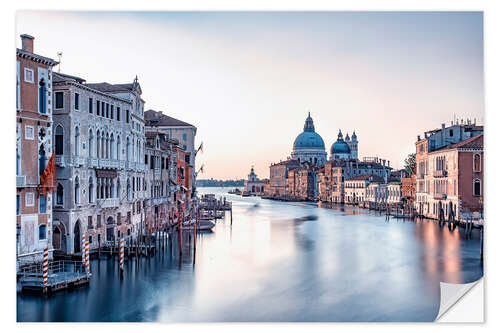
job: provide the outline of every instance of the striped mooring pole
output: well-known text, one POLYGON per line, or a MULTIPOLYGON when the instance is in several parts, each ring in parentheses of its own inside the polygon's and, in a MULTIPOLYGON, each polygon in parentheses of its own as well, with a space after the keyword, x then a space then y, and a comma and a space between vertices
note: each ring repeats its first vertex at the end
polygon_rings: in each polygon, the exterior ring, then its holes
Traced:
POLYGON ((85 245, 86 237, 84 233, 81 238, 81 244, 82 262, 82 271, 84 270, 86 266, 85 263, 85 253, 86 253, 85 249, 85 245))
POLYGON ((120 276, 123 277, 123 273, 124 259, 124 240, 122 237, 120 240, 119 259, 120 272, 120 276))
POLYGON ((89 254, 89 243, 88 239, 85 243, 85 266, 87 275, 90 275, 90 271, 89 254))
POLYGON ((48 280, 48 255, 49 257, 48 251, 48 247, 46 247, 45 249, 44 247, 43 260, 43 293, 45 293, 47 292, 48 280))

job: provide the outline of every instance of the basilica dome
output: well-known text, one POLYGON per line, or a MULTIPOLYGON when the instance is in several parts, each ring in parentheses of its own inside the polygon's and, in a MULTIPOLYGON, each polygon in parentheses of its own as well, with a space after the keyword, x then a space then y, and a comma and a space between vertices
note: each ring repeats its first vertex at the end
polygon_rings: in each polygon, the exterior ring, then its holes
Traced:
POLYGON ((298 135, 294 142, 293 146, 293 150, 302 149, 318 149, 325 150, 325 145, 323 140, 320 135, 315 132, 313 121, 309 114, 306 120, 304 127, 304 131, 298 135))
POLYGON ((293 148, 291 156, 293 160, 297 160, 301 163, 307 162, 313 165, 323 165, 326 161, 327 155, 324 142, 320 135, 315 132, 313 121, 309 113, 304 125, 303 132, 297 136, 293 144, 293 148))

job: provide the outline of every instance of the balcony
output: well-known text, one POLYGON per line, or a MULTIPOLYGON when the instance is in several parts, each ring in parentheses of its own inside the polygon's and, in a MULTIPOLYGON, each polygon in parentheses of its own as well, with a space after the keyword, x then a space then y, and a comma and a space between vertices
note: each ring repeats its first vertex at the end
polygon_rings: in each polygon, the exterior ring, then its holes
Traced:
POLYGON ((125 169, 125 163, 126 165, 125 161, 120 160, 119 162, 118 160, 119 169, 125 169))
POLYGON ((85 158, 81 156, 73 156, 73 165, 77 167, 79 166, 83 166, 85 162, 85 158))
POLYGON ((437 200, 445 200, 447 198, 447 194, 443 193, 436 193, 438 194, 434 194, 434 199, 437 200))
POLYGON ((98 162, 100 168, 114 168, 114 169, 118 168, 119 164, 119 161, 111 159, 99 159, 98 162))
POLYGON ((63 167, 65 167, 65 160, 64 155, 57 155, 55 158, 55 160, 56 166, 63 167))
POLYGON ((447 171, 445 170, 434 170, 433 172, 433 176, 437 178, 440 177, 446 177, 447 175, 447 171))
POLYGON ((26 176, 24 175, 17 175, 16 178, 16 187, 25 187, 26 185, 26 176))
POLYGON ((98 199, 97 201, 98 205, 102 208, 108 208, 115 207, 119 206, 119 199, 117 198, 110 198, 106 199, 98 199))
POLYGON ((131 170, 133 170, 135 166, 135 163, 130 161, 126 161, 126 169, 131 170))
POLYGON ((88 158, 88 167, 92 168, 93 167, 98 167, 98 159, 96 158, 88 158))

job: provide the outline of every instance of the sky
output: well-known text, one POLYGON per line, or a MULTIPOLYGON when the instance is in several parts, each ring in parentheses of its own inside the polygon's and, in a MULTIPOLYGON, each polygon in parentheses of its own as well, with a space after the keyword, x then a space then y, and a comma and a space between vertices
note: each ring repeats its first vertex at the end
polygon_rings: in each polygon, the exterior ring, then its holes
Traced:
POLYGON ((57 59, 57 52, 63 52, 61 72, 85 78, 89 82, 126 83, 138 76, 146 103, 145 109, 161 110, 166 114, 197 126, 196 147, 203 141, 204 151, 196 156, 197 169, 204 164, 204 172, 198 178, 233 179, 245 178, 253 164, 259 178, 269 178, 269 164, 285 159, 290 155, 295 137, 301 133, 307 113, 311 112, 316 130, 323 138, 328 154, 340 128, 345 135, 355 130, 359 140, 359 157, 374 156, 390 160, 392 167, 403 167, 405 156, 415 151, 416 136, 445 124, 449 125, 453 117, 476 119, 479 124, 484 124, 483 14, 479 12, 96 12, 18 11, 16 18, 16 45, 20 48, 19 34, 26 33, 35 37, 35 53, 57 59))

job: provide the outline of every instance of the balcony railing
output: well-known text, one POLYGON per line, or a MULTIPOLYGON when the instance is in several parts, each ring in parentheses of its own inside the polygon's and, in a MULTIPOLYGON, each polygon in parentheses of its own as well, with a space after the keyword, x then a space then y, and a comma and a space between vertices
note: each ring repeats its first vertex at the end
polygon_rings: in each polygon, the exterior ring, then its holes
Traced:
POLYGON ((99 167, 102 168, 118 168, 119 166, 119 162, 118 160, 110 159, 99 159, 99 167))
POLYGON ((434 170, 433 172, 433 176, 436 177, 446 177, 447 175, 447 171, 445 170, 434 170))
POLYGON ((17 175, 16 178, 16 187, 22 187, 26 186, 26 176, 24 175, 17 175))
POLYGON ((96 158, 88 158, 88 167, 98 167, 98 159, 96 158))
POLYGON ((76 166, 83 166, 85 162, 85 158, 81 156, 75 156, 77 155, 73 156, 73 165, 76 166))
POLYGON ((106 208, 115 207, 119 206, 119 199, 117 198, 110 198, 106 199, 99 199, 97 200, 100 207, 102 208, 106 208))
POLYGON ((443 200, 447 198, 447 195, 444 193, 436 193, 438 194, 434 194, 434 199, 437 200, 443 200))
POLYGON ((56 165, 61 167, 65 167, 65 160, 64 155, 59 155, 55 157, 55 161, 56 165))
POLYGON ((126 169, 131 170, 133 170, 135 167, 135 163, 130 161, 126 161, 126 169))
POLYGON ((119 162, 118 160, 119 164, 119 169, 125 169, 125 163, 126 165, 125 161, 120 160, 119 162))

